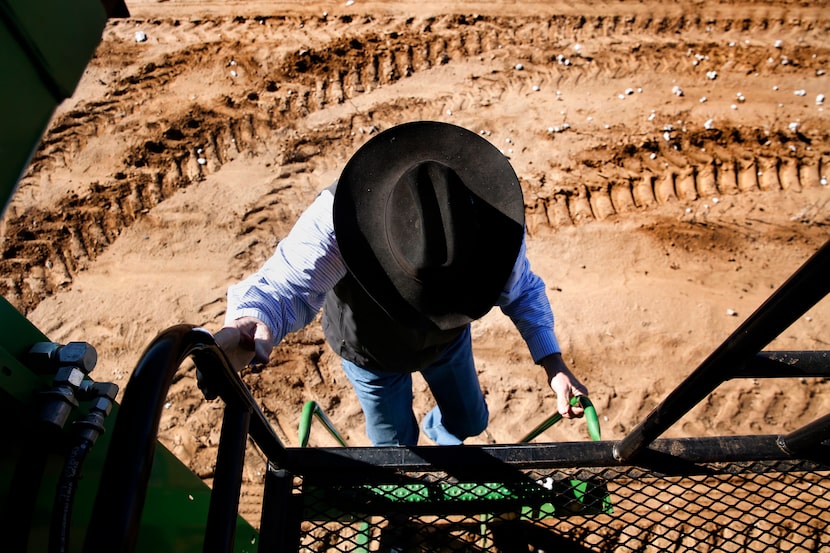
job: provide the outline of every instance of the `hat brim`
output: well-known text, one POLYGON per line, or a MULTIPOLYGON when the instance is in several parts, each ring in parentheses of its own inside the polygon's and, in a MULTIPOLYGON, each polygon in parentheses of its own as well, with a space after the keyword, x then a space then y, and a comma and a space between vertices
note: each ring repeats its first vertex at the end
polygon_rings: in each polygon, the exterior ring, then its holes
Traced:
POLYGON ((368 141, 348 161, 341 174, 336 191, 333 216, 336 239, 346 267, 362 287, 391 317, 414 323, 424 319, 443 329, 459 327, 482 316, 493 306, 509 276, 521 246, 524 227, 524 203, 518 178, 506 157, 483 137, 459 126, 435 121, 418 121, 400 125, 382 132, 368 141), (457 303, 451 302, 444 308, 424 304, 417 288, 420 284, 397 271, 385 230, 387 205, 392 189, 404 173, 415 164, 426 160, 436 161, 449 167, 457 174, 469 191, 491 208, 493 220, 483 227, 480 240, 469 245, 473 250, 468 274, 477 275, 473 282, 450 283, 445 295, 464 294, 468 301, 457 303))

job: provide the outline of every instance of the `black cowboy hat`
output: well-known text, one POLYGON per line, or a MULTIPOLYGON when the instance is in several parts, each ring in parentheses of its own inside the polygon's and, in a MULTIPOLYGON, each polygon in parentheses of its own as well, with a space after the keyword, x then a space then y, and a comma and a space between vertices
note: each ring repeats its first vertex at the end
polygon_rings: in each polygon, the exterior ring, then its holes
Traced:
POLYGON ((333 216, 336 239, 347 269, 364 289, 391 318, 401 321, 428 321, 441 329, 457 328, 483 316, 495 304, 510 275, 522 243, 524 228, 524 203, 518 178, 507 159, 498 149, 478 134, 457 126, 441 122, 419 121, 400 125, 379 133, 360 148, 347 163, 340 177, 335 195, 333 216))

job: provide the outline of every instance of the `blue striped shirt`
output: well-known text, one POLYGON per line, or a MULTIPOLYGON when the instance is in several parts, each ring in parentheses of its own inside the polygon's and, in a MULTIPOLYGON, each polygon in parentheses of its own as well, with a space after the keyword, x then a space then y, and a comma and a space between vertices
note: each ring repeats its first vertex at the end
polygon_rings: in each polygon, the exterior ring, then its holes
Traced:
MULTIPOLYGON (((321 193, 301 216, 290 232, 278 245, 274 254, 258 271, 229 288, 226 325, 243 316, 254 317, 264 322, 272 331, 275 344, 280 342, 287 333, 299 330, 312 321, 323 305, 326 294, 347 274, 335 237, 332 214, 334 195, 327 189, 321 193)), ((526 244, 523 242, 512 273, 496 305, 512 320, 526 343, 535 362, 550 354, 561 351, 554 332, 554 318, 542 279, 531 270, 526 254, 526 244)))

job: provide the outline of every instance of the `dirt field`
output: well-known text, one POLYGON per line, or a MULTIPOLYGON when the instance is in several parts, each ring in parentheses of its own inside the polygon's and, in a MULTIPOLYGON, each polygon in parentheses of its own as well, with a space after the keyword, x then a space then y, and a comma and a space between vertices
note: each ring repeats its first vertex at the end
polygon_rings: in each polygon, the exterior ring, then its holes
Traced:
MULTIPOLYGON (((112 21, 76 93, 59 108, 1 224, 0 286, 4 295, 54 341, 86 340, 97 348, 100 359, 93 378, 125 385, 143 350, 159 331, 176 323, 194 323, 216 331, 223 321, 226 287, 259 267, 317 192, 332 182, 350 155, 375 132, 415 119, 443 120, 480 132, 508 155, 525 189, 531 263, 548 285, 567 362, 585 383, 600 413, 604 438, 621 439, 830 236, 830 129, 824 96, 830 92, 830 18, 827 2, 488 2, 215 2, 127 0, 132 18, 112 21)), ((287 445, 297 445, 297 423, 303 402, 316 399, 353 445, 367 445, 360 408, 317 323, 277 346, 268 367, 244 377, 287 445)), ((555 409, 555 401, 510 321, 496 310, 474 325, 475 353, 492 416, 489 430, 469 443, 513 443, 555 409)), ((829 411, 828 383, 809 380, 729 382, 671 430, 671 435, 774 433, 791 430, 829 411)), ((219 404, 203 400, 188 367, 170 391, 161 440, 209 482, 219 433, 219 404)), ((826 300, 772 344, 769 349, 819 349, 828 347, 830 306, 826 300)), ((262 463, 253 453, 242 508, 255 525, 262 463)), ((548 440, 588 439, 584 424, 564 423, 543 435, 548 440)), ((427 412, 432 400, 422 381, 416 380, 417 414, 427 412)), ((314 431, 312 444, 332 445, 326 433, 314 431)))

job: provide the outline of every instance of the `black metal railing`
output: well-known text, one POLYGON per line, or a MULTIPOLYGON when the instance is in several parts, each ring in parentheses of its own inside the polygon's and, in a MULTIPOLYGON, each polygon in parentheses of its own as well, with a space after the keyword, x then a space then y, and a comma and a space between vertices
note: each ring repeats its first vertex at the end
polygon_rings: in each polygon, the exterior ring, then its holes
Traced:
POLYGON ((561 548, 570 551, 645 551, 667 549, 695 551, 818 551, 830 547, 830 448, 825 443, 830 433, 830 415, 783 435, 664 439, 658 437, 723 382, 735 378, 828 377, 828 351, 763 352, 762 348, 830 292, 830 241, 630 433, 623 440, 490 446, 362 448, 284 448, 245 386, 206 330, 178 325, 162 334, 147 350, 125 391, 86 544, 86 551, 133 549, 161 411, 172 378, 184 358, 190 356, 219 392, 226 405, 204 551, 227 551, 231 548, 246 437, 249 433, 268 459, 260 533, 259 551, 447 551, 522 551, 561 548))
POLYGON ((661 404, 657 406, 649 416, 629 433, 615 448, 615 455, 622 460, 631 460, 654 440, 661 435, 723 382, 741 373, 748 362, 774 339, 830 292, 830 241, 815 254, 775 292, 744 322, 687 378, 671 392, 661 404))
POLYGON ((209 332, 191 325, 178 325, 164 331, 148 347, 134 371, 125 390, 115 424, 84 548, 89 553, 104 551, 133 551, 138 537, 140 520, 157 441, 158 428, 167 394, 174 377, 185 359, 192 357, 195 364, 217 390, 225 404, 225 409, 205 538, 205 551, 228 551, 233 540, 246 442, 249 434, 271 462, 281 463, 285 455, 285 448, 245 385, 209 332))

